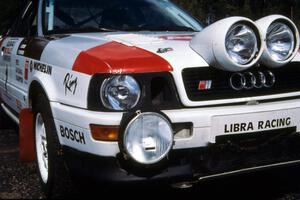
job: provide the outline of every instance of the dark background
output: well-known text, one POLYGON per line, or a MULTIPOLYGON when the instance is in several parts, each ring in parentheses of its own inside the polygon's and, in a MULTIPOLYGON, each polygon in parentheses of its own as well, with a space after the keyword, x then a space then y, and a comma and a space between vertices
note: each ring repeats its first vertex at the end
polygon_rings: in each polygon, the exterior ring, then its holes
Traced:
MULTIPOLYGON (((255 20, 267 15, 272 14, 281 14, 286 16, 294 20, 298 27, 300 27, 300 0, 172 0, 187 10, 193 15, 199 19, 205 24, 208 24, 227 16, 245 16, 255 20)), ((3 34, 9 25, 15 18, 19 11, 19 8, 24 0, 0 0, 0 34, 3 34)))

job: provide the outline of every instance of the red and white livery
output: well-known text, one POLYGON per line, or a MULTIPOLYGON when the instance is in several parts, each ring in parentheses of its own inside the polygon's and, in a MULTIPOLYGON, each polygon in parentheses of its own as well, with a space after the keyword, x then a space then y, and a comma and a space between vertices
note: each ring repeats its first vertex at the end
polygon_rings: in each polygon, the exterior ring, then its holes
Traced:
POLYGON ((300 162, 299 144, 300 118, 300 72, 299 37, 297 28, 291 20, 279 15, 268 16, 255 22, 243 17, 232 17, 221 20, 205 28, 196 20, 167 0, 38 0, 29 0, 18 18, 0 42, 0 91, 1 107, 20 127, 20 153, 22 161, 36 159, 43 188, 47 195, 53 194, 63 187, 69 173, 87 176, 95 180, 120 182, 125 181, 134 182, 154 180, 168 180, 172 183, 184 182, 183 186, 208 178, 300 162))

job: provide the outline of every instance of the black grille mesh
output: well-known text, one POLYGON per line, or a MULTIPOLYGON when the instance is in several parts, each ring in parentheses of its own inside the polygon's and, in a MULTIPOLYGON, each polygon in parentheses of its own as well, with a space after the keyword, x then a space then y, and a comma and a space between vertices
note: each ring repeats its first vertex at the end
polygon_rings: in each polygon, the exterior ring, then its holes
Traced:
POLYGON ((198 68, 188 68, 184 69, 182 73, 184 84, 188 98, 192 101, 197 101, 218 100, 239 98, 246 97, 253 97, 286 93, 300 91, 300 63, 291 63, 285 66, 280 68, 274 69, 263 67, 255 67, 247 71, 249 71, 253 73, 257 73, 258 71, 265 72, 268 70, 272 72, 276 77, 276 81, 273 87, 269 88, 263 88, 259 89, 255 88, 248 90, 237 91, 231 88, 230 83, 230 78, 233 73, 231 72, 227 72, 210 67, 198 68), (200 81, 204 81, 207 80, 212 80, 212 85, 211 89, 207 90, 199 90, 198 87, 200 81))

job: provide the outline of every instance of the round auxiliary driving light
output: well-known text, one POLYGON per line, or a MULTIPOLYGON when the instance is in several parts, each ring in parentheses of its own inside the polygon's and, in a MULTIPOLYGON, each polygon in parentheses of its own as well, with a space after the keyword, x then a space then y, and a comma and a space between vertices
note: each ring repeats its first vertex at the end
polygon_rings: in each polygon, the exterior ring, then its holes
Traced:
POLYGON ((261 62, 267 67, 276 68, 284 66, 287 64, 297 55, 299 47, 299 35, 298 30, 296 26, 293 21, 284 16, 278 15, 272 15, 259 19, 256 23, 260 30, 262 34, 263 41, 265 42, 263 54, 261 58, 261 62))
POLYGON ((226 49, 229 56, 234 62, 238 64, 243 65, 247 64, 252 61, 257 54, 258 52, 258 44, 256 35, 253 29, 246 25, 242 24, 237 24, 230 28, 230 29, 227 34, 226 39, 226 49))
POLYGON ((166 157, 170 150, 173 144, 173 134, 172 130, 171 125, 167 119, 161 115, 157 113, 143 113, 138 115, 130 121, 124 133, 123 140, 123 145, 126 152, 132 159, 141 164, 153 164, 157 163, 166 157))
POLYGON ((295 38, 293 32, 289 26, 283 23, 279 22, 274 22, 276 23, 271 24, 267 31, 267 35, 266 39, 267 49, 269 53, 273 60, 278 61, 284 61, 288 59, 293 53, 295 44, 295 38))
POLYGON ((204 29, 193 37, 190 43, 191 48, 197 53, 206 61, 208 65, 224 71, 239 72, 246 70, 257 64, 264 50, 260 31, 254 22, 248 18, 240 17, 230 17, 218 21, 204 29))

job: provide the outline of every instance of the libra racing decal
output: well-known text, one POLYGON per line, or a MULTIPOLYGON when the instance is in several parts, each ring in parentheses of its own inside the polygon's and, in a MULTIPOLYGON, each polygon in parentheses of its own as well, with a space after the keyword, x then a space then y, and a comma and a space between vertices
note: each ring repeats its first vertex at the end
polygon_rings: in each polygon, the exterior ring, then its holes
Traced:
POLYGON ((229 133, 246 132, 257 130, 261 131, 273 128, 283 128, 288 127, 292 124, 291 120, 292 121, 290 117, 286 117, 288 118, 275 119, 271 120, 259 121, 255 123, 254 122, 244 123, 225 124, 224 131, 225 133, 229 133))

